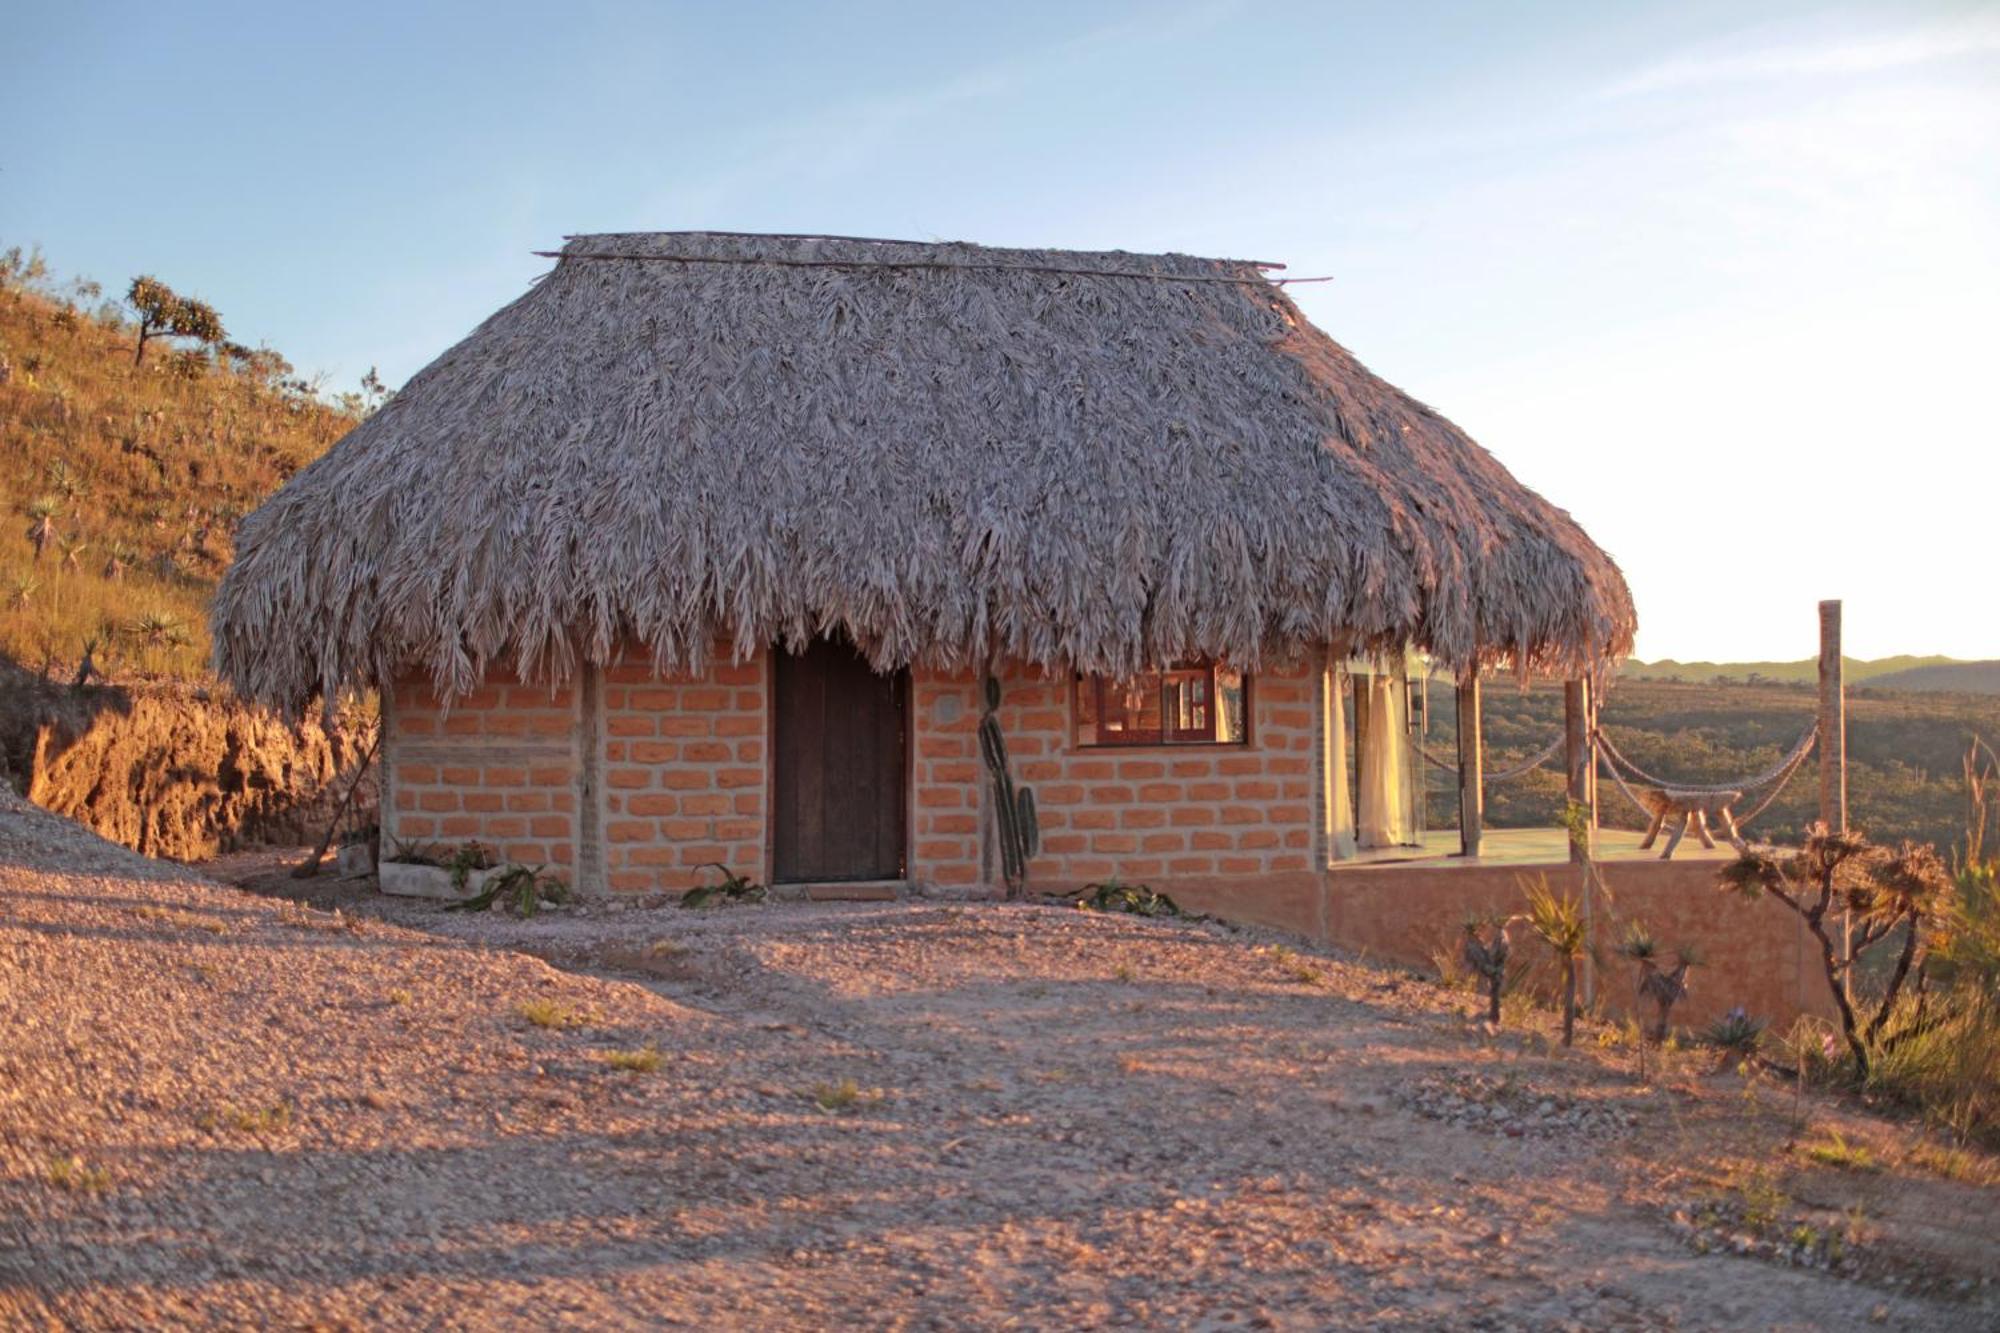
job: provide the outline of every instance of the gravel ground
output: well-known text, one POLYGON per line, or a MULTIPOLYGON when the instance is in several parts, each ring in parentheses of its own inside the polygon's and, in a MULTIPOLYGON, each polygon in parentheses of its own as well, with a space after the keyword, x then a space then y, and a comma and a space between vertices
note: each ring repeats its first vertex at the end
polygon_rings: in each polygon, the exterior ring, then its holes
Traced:
POLYGON ((0 808, 0 1321, 20 1326, 608 1327, 1165 1328, 1994 1328, 1992 1287, 1938 1296, 1690 1248, 1657 1203, 1688 1183, 1679 1165, 1742 1119, 1740 1092, 1637 1084, 1609 1058, 1486 1033, 1438 988, 1217 925, 1104 917, 1056 908, 921 903, 564 912, 524 922, 367 898, 368 912, 319 912, 140 859, 14 802, 0 808))

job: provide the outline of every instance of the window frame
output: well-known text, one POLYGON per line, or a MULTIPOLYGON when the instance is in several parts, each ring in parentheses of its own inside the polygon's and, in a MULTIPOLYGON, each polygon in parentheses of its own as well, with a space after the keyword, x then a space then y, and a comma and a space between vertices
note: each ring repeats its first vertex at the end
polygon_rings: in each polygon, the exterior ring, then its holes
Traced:
POLYGON ((1077 750, 1118 749, 1157 749, 1176 750, 1250 747, 1253 743, 1253 678, 1250 672, 1239 672, 1242 692, 1242 738, 1222 739, 1217 736, 1221 713, 1218 674, 1222 664, 1211 658, 1178 659, 1166 668, 1141 672, 1138 679, 1152 678, 1156 683, 1161 725, 1144 731, 1105 732, 1107 694, 1118 686, 1113 679, 1099 674, 1074 673, 1069 699, 1073 748, 1077 750), (1204 723, 1199 729, 1169 726, 1169 684, 1177 677, 1202 683, 1204 723), (1083 692, 1087 687, 1092 693, 1094 719, 1086 723, 1082 704, 1083 692))

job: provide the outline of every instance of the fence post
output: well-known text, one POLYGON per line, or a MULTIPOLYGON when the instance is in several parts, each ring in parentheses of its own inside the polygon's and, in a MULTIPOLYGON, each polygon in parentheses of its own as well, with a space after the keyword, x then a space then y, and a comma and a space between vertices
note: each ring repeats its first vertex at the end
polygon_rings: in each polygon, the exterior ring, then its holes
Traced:
POLYGON ((1457 686, 1457 718, 1459 805, 1462 856, 1475 859, 1480 854, 1483 832, 1483 746, 1481 712, 1481 689, 1478 671, 1474 667, 1457 686))
POLYGON ((1586 862, 1594 851, 1596 812, 1594 795, 1595 743, 1592 734, 1591 688, 1588 679, 1575 679, 1565 683, 1565 745, 1568 801, 1585 808, 1588 823, 1584 845, 1571 841, 1570 860, 1576 863, 1586 862))
POLYGON ((1836 599, 1819 602, 1820 631, 1819 680, 1820 773, 1819 816, 1832 832, 1845 832, 1848 826, 1845 742, 1844 675, 1842 655, 1842 602, 1836 599))

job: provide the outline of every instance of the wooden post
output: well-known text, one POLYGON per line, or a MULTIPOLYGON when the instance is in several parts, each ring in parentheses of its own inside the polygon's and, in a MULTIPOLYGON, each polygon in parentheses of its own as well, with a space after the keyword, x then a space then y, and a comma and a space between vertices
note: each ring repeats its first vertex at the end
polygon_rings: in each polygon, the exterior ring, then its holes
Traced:
POLYGON ((1585 808, 1588 819, 1588 847, 1571 843, 1570 860, 1583 863, 1594 849, 1596 818, 1593 785, 1595 747, 1591 732, 1591 690, 1587 679, 1576 679, 1565 683, 1565 745, 1568 800, 1585 808))
MULTIPOLYGON (((1848 826, 1845 749, 1844 670, 1842 655, 1842 603, 1838 600, 1822 600, 1819 604, 1820 629, 1819 682, 1819 744, 1820 763, 1819 818, 1831 832, 1845 832, 1848 826)), ((1842 914, 1841 928, 1843 957, 1852 958, 1852 913, 1842 914)), ((1841 988, 1848 1003, 1852 1005, 1852 966, 1841 971, 1841 988)))
POLYGON ((1819 603, 1820 628, 1819 683, 1819 741, 1820 763, 1819 817, 1833 832, 1844 832, 1848 827, 1845 749, 1844 671, 1842 657, 1841 600, 1826 600, 1819 603))
POLYGON ((1479 857, 1483 833, 1483 775, 1480 680, 1476 669, 1468 673, 1457 689, 1457 718, 1459 803, 1461 834, 1461 855, 1468 858, 1479 857))

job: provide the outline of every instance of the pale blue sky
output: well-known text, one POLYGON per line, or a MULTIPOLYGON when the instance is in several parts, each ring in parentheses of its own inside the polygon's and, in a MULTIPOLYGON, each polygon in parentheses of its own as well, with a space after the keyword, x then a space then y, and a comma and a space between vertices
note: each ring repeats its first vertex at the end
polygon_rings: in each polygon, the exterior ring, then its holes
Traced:
POLYGON ((117 285, 145 270, 216 304, 239 341, 267 342, 344 388, 372 363, 397 384, 525 286, 564 232, 647 228, 815 231, 1253 256, 1336 281, 1292 290, 1310 316, 1382 374, 1447 414, 1584 524, 1624 565, 1640 603, 1642 656, 1798 658, 1812 653, 1816 598, 1845 597, 1851 650, 2000 657, 1993 587, 1995 310, 2000 308, 2000 7, 1963 4, 1028 4, 126 5, 0 0, 0 245, 40 241, 57 270, 117 285))

